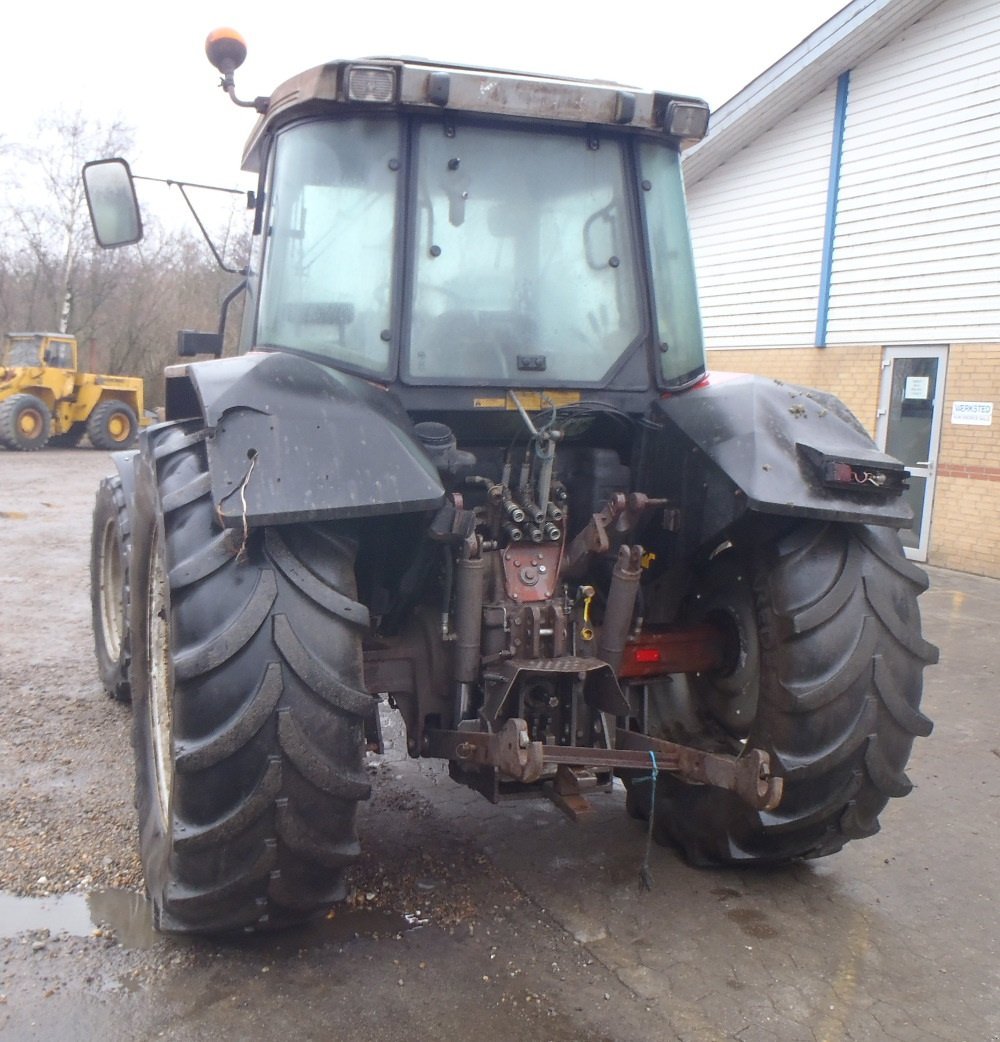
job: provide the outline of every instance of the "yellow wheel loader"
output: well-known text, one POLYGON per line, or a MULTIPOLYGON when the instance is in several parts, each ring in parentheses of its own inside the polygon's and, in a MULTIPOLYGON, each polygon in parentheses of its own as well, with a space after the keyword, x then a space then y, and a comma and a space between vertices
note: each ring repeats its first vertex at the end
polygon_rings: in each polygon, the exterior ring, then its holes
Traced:
POLYGON ((65 334, 32 332, 8 334, 5 338, 0 374, 0 442, 6 449, 27 451, 39 449, 47 444, 76 445, 86 434, 93 447, 109 451, 128 448, 134 444, 139 428, 151 422, 143 410, 143 382, 141 378, 81 372, 78 365, 78 346, 75 338, 65 334))

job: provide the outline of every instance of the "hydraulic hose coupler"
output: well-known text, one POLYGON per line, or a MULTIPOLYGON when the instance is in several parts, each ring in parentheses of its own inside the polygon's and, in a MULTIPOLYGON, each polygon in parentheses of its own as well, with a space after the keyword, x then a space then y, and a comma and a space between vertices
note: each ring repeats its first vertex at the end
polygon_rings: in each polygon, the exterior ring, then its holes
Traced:
POLYGON ((545 511, 533 502, 526 499, 524 501, 524 508, 531 519, 537 524, 541 524, 545 518, 545 511))
POLYGON ((523 523, 526 519, 525 511, 512 499, 508 493, 503 499, 503 509, 509 521, 518 524, 523 523))
POLYGON ((514 543, 521 542, 524 537, 524 533, 522 529, 515 524, 511 523, 505 523, 503 529, 509 542, 514 543))
POLYGON ((558 542, 561 538, 561 531, 555 523, 550 521, 545 523, 544 528, 544 534, 547 541, 554 542, 558 542))

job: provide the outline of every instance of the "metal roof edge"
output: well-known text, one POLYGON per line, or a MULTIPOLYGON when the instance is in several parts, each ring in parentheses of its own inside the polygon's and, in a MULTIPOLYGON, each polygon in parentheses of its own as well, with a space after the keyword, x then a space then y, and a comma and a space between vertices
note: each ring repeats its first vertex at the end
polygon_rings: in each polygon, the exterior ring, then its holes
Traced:
POLYGON ((685 179, 689 185, 701 179, 764 131, 836 80, 841 73, 853 67, 944 0, 853 0, 790 51, 713 112, 707 137, 684 152, 685 179))

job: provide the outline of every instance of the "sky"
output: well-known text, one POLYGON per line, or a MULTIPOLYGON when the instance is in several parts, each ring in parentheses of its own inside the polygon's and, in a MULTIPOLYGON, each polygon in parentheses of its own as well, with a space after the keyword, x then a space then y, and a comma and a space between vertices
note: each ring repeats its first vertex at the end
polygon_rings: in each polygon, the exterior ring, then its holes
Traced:
POLYGON ((509 0, 487 4, 477 0, 298 1, 169 0, 163 4, 140 4, 132 0, 14 0, 0 14, 4 56, 0 64, 0 145, 29 141, 39 119, 61 113, 126 123, 135 130, 136 147, 128 158, 136 174, 243 188, 253 183, 239 172, 243 144, 254 122, 254 111, 235 107, 218 87, 219 76, 204 56, 204 41, 211 29, 231 25, 247 40, 248 58, 236 74, 237 95, 245 99, 266 95, 293 74, 335 58, 403 54, 441 60, 605 80, 702 96, 714 110, 845 6, 846 0, 632 0, 628 3, 588 0, 509 0))

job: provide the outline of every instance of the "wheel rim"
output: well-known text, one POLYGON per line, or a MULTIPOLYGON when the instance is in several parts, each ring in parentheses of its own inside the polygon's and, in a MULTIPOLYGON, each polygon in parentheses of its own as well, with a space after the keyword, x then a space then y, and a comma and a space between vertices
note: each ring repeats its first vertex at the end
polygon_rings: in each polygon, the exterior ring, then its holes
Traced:
POLYGON ((43 418, 37 409, 29 407, 22 410, 19 414, 17 420, 17 430, 24 438, 33 439, 39 436, 43 428, 43 418))
POLYGON ((149 685, 148 711, 157 796, 163 821, 168 823, 174 770, 172 732, 172 671, 170 667, 167 580, 161 553, 153 553, 146 601, 147 619, 147 642, 149 685))
POLYGON ((736 562, 723 560, 704 592, 695 596, 694 620, 712 624, 723 638, 724 660, 720 669, 690 677, 699 702, 732 741, 741 746, 748 736, 756 718, 759 695, 760 650, 757 634, 756 610, 751 579, 745 567, 737 567, 736 562))
POLYGON ((756 657, 749 649, 753 638, 750 628, 751 623, 741 605, 733 605, 710 612, 706 617, 724 636, 726 664, 719 670, 706 676, 711 688, 706 703, 713 716, 728 732, 741 739, 747 736, 756 716, 759 691, 756 657))
POLYGON ((107 433, 112 440, 119 443, 127 441, 131 435, 132 425, 128 416, 121 412, 115 412, 109 418, 107 426, 107 433))
POLYGON ((102 638, 107 656, 113 663, 119 659, 122 648, 122 637, 124 630, 124 606, 122 602, 123 578, 123 562, 119 549, 116 524, 110 518, 104 527, 99 546, 98 574, 99 578, 99 606, 102 638))

